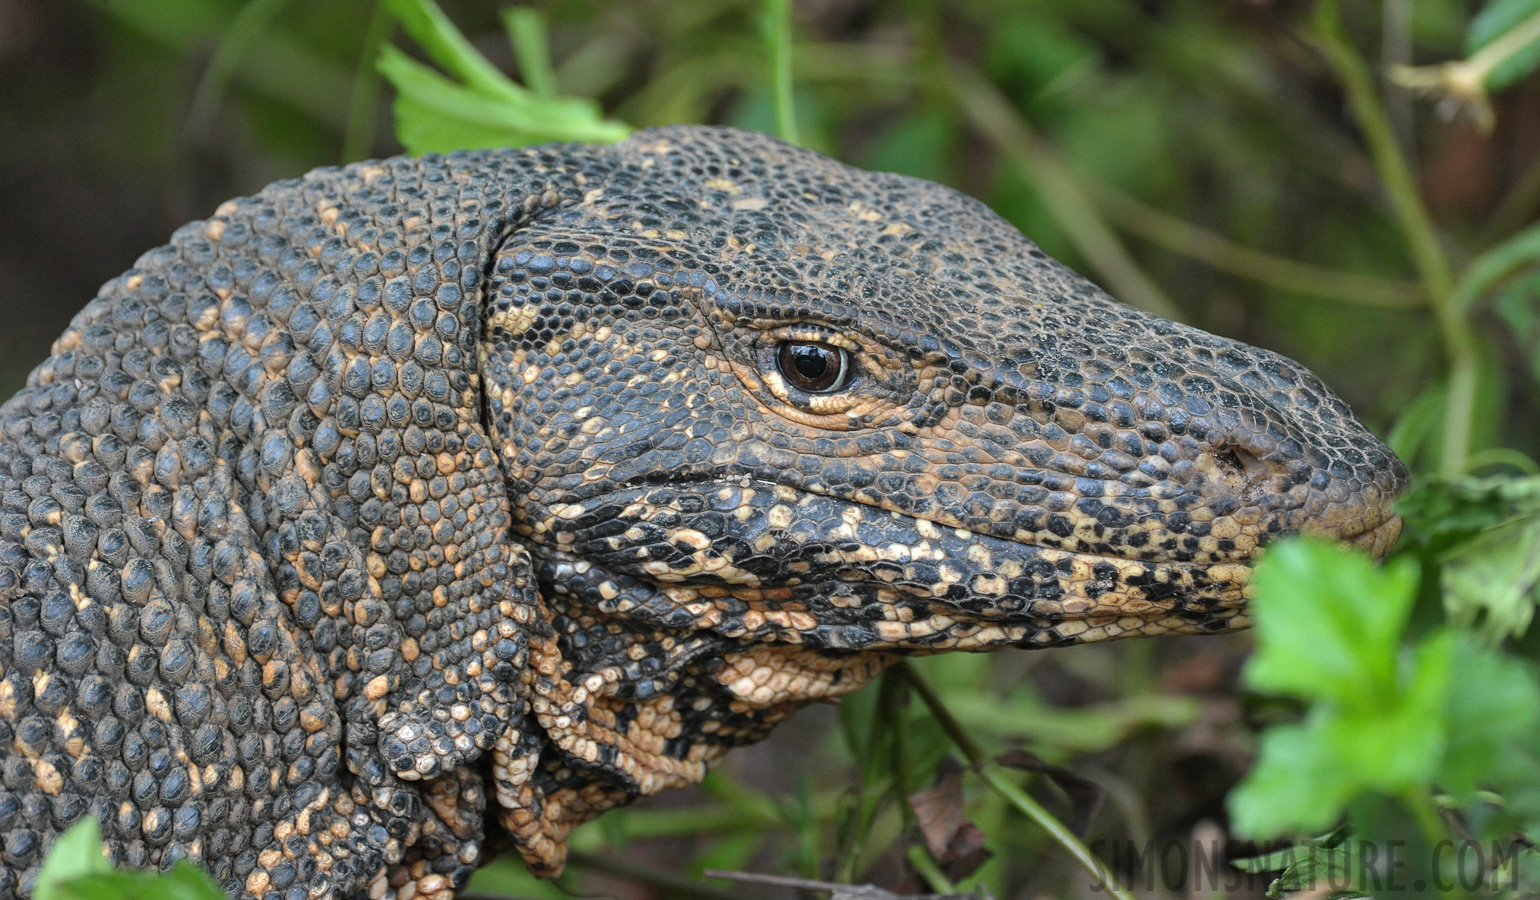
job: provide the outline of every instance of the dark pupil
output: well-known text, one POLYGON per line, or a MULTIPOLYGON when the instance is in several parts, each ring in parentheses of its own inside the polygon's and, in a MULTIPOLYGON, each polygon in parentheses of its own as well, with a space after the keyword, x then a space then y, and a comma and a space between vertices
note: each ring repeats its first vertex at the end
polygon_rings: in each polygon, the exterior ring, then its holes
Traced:
POLYGON ((841 350, 825 344, 810 342, 788 342, 780 349, 779 360, 781 371, 793 385, 803 390, 814 392, 828 391, 834 386, 841 373, 841 350))

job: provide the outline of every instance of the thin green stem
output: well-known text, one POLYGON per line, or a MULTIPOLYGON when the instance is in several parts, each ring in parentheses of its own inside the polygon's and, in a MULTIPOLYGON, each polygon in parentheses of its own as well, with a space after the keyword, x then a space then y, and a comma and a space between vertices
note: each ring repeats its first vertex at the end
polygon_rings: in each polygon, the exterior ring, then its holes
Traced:
POLYGON ((756 810, 692 807, 677 809, 644 809, 628 810, 619 820, 619 833, 628 839, 677 836, 750 830, 782 829, 786 824, 778 818, 768 817, 756 810))
MULTIPOLYGON (((1220 270, 1282 289, 1342 301, 1378 307, 1418 307, 1426 304, 1419 286, 1402 280, 1348 273, 1308 264, 1243 246, 1219 234, 1156 209, 1082 172, 1074 173, 1116 226, 1167 250, 1202 262, 1220 270)), ((910 85, 922 80, 916 76, 917 61, 888 49, 837 43, 803 44, 798 51, 796 70, 801 80, 834 81, 853 80, 876 85, 910 85)), ((998 136, 1002 142, 1011 140, 1002 126, 998 136)), ((1540 173, 1537 177, 1537 189, 1540 193, 1540 173)))
POLYGON ((1011 161, 1036 190, 1061 227, 1114 294, 1126 303, 1168 318, 1181 319, 1181 311, 1135 261, 1102 218, 1096 204, 1081 181, 1050 144, 1041 138, 1000 91, 972 69, 956 63, 950 71, 950 86, 971 125, 1011 161))
POLYGON ((1431 798, 1420 789, 1413 789, 1402 795, 1402 801, 1411 811, 1423 838, 1430 847, 1449 837, 1444 822, 1431 798))
POLYGON ((895 665, 890 671, 906 679, 925 704, 933 717, 971 764, 980 765, 988 763, 989 757, 946 706, 932 686, 912 664, 905 660, 895 665))
POLYGON ((1521 451, 1510 448, 1495 447, 1486 449, 1472 453, 1467 462, 1467 469, 1473 472, 1490 466, 1507 466, 1525 475, 1531 476, 1540 475, 1540 463, 1521 451))
POLYGON ((664 871, 603 855, 573 850, 569 855, 569 862, 574 867, 602 873, 658 889, 664 896, 681 898, 685 900, 741 900, 737 895, 704 885, 693 878, 664 871))
POLYGON ((1540 262, 1540 225, 1533 225, 1488 250, 1471 262, 1464 272, 1451 304, 1461 316, 1467 315, 1475 303, 1513 275, 1540 262))
POLYGON ((1111 870, 1066 826, 1018 785, 1005 770, 991 761, 975 741, 950 712, 934 689, 908 661, 899 663, 892 671, 903 675, 953 742, 992 788, 1011 805, 1034 822, 1075 859, 1078 864, 1096 880, 1097 884, 1117 900, 1134 900, 1133 895, 1120 885, 1111 870))
MULTIPOLYGON (((911 783, 911 770, 908 751, 907 730, 900 725, 891 729, 891 744, 892 784, 893 794, 905 824, 912 824, 915 819, 915 813, 909 801, 909 795, 915 787, 911 783)), ((885 689, 891 681, 893 689, 885 692, 883 700, 886 713, 894 723, 902 723, 907 699, 908 680, 901 676, 884 682, 885 689)))
POLYGON ((906 853, 907 860, 926 882, 934 894, 951 894, 956 892, 956 885, 949 879, 923 846, 913 843, 906 853))
POLYGON ((1450 370, 1439 466, 1443 475, 1454 476, 1464 471, 1469 453, 1479 377, 1478 344, 1469 320, 1455 302, 1455 284, 1451 265, 1438 239, 1432 220, 1421 198, 1408 163, 1394 137, 1369 68, 1353 48, 1342 27, 1335 0, 1319 0, 1314 18, 1316 37, 1347 96, 1348 103, 1366 143, 1436 317, 1450 370))
POLYGON ((800 139, 794 104, 793 86, 791 0, 763 0, 763 16, 766 44, 771 69, 773 100, 778 133, 782 139, 794 144, 800 144, 800 139))
POLYGON ((1106 183, 1085 178, 1085 182, 1115 225, 1167 250, 1203 262, 1213 268, 1280 289, 1368 306, 1414 308, 1425 304, 1420 285, 1400 280, 1342 272, 1281 257, 1238 244, 1217 233, 1156 209, 1106 183))
POLYGON ((1540 208, 1540 156, 1535 156, 1522 175, 1510 186, 1478 236, 1476 246, 1489 246, 1497 243, 1531 222, 1540 208))
POLYGON ((380 94, 380 77, 375 64, 380 48, 388 38, 394 19, 385 0, 376 0, 365 30, 359 62, 354 73, 342 151, 342 163, 349 163, 368 156, 373 145, 377 123, 380 94))
POLYGON ((1401 229, 1408 242, 1414 263, 1432 300, 1439 304, 1454 290, 1452 268, 1439 242, 1430 217, 1418 191, 1408 163, 1396 142, 1369 68, 1349 42, 1338 17, 1335 0, 1321 0, 1316 7, 1315 24, 1319 43, 1346 93, 1348 104, 1362 133, 1379 177, 1383 183, 1401 229))
POLYGON ((187 129, 190 134, 201 134, 211 122, 232 77, 249 51, 291 0, 250 0, 240 11, 225 29, 195 92, 187 118, 187 129))
POLYGON ((1517 54, 1523 51, 1540 38, 1540 13, 1535 13, 1494 40, 1462 63, 1470 72, 1473 79, 1479 84, 1484 84, 1493 72, 1517 54))

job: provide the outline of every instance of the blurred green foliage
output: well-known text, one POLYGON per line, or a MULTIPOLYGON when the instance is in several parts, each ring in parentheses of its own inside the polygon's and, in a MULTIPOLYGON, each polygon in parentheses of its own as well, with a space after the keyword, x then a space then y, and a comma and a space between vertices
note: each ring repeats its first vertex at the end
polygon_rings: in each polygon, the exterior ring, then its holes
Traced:
MULTIPOLYGON (((843 703, 837 721, 807 713, 767 746, 741 752, 695 794, 665 797, 605 816, 575 834, 572 871, 553 887, 503 860, 479 872, 474 890, 535 898, 611 889, 633 896, 743 896, 692 879, 705 868, 755 870, 924 890, 985 889, 1000 897, 1090 890, 1073 835, 1050 841, 1032 804, 1054 808, 1094 845, 1295 836, 1295 850, 1252 857, 1241 893, 1332 888, 1373 893, 1360 848, 1399 841, 1413 860, 1401 893, 1532 894, 1540 883, 1523 842, 1540 830, 1539 629, 1529 628, 1540 582, 1540 480, 1540 376, 1540 50, 1537 0, 1320 0, 680 0, 421 3, 416 0, 78 0, 13 0, 0 48, 0 294, 41 323, 4 377, 14 386, 92 287, 225 197, 314 166, 379 154, 555 139, 617 141, 631 126, 708 121, 781 133, 854 164, 939 180, 984 199, 1048 250, 1130 302, 1297 357, 1331 384, 1413 464, 1419 488, 1404 501, 1409 533, 1389 567, 1306 542, 1278 546, 1259 572, 1257 651, 1236 688, 1245 638, 1172 640, 1057 652, 925 658, 843 703), (1516 879, 1463 888, 1436 844, 1472 838, 1514 855, 1516 879), (941 810, 961 822, 939 843, 928 814, 941 810), (1001 762, 1034 771, 1025 798, 1001 762), (960 852, 975 832, 990 857, 960 852)), ((1158 879, 1112 854, 1110 875, 1153 897, 1211 890, 1158 879)), ((74 835, 58 877, 92 874, 91 837, 74 835)))

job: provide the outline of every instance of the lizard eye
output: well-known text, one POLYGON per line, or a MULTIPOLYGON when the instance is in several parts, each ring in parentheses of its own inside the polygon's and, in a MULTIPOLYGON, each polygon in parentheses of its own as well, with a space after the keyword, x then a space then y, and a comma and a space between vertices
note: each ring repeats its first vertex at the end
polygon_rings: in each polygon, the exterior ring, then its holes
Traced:
POLYGON ((818 341, 782 341, 777 349, 776 360, 780 374, 791 386, 810 394, 827 394, 842 390, 851 382, 850 352, 845 349, 818 341))

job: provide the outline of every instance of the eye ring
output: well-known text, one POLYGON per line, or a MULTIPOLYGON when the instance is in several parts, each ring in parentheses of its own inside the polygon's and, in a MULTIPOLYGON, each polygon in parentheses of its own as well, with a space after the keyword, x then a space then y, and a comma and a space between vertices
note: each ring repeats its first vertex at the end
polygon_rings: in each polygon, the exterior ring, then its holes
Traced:
POLYGON ((777 345, 775 356, 778 372, 788 385, 807 394, 820 395, 836 393, 848 387, 852 379, 853 369, 850 352, 844 348, 820 341, 804 340, 786 340, 777 345))

